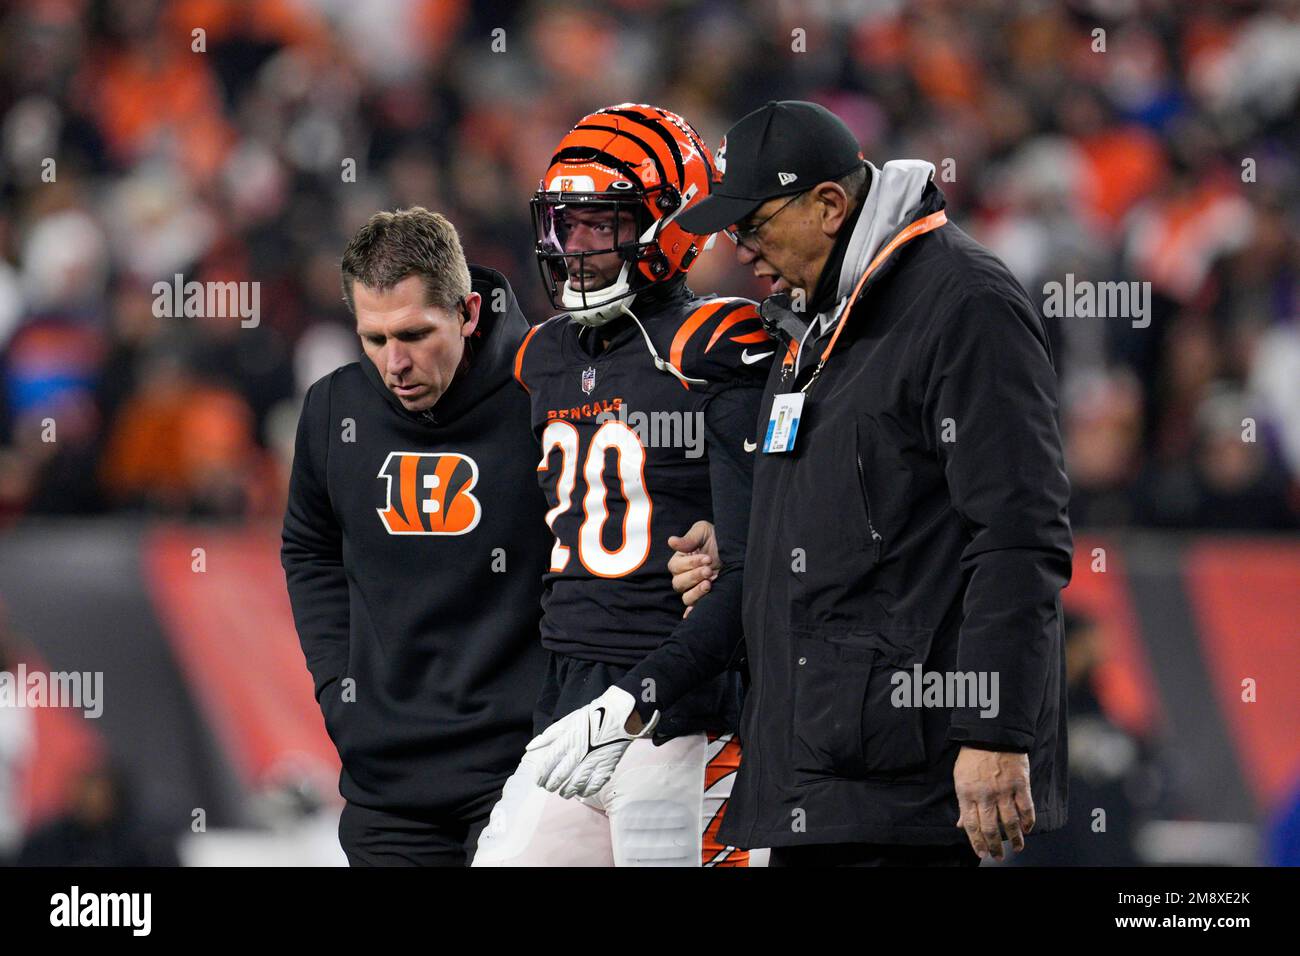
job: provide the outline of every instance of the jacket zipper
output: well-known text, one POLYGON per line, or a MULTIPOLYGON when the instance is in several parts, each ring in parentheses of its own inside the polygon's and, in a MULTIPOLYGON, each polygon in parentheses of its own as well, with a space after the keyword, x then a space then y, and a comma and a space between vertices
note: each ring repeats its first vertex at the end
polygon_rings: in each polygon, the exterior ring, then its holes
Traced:
MULTIPOLYGON (((761 724, 758 718, 762 690, 767 678, 764 672, 766 667, 766 657, 771 655, 771 639, 769 635, 763 654, 756 656, 748 653, 751 649, 747 643, 746 650, 748 662, 747 666, 757 666, 757 680, 752 669, 750 685, 746 692, 746 707, 751 704, 748 698, 752 695, 752 710, 755 734, 750 758, 752 773, 751 779, 760 780, 760 753, 762 746, 760 739, 761 724)), ((776 501, 784 501, 789 488, 791 468, 782 469, 778 485, 776 501)), ((749 825, 749 835, 752 839, 759 817, 749 825)), ((774 537, 779 539, 780 525, 778 520, 774 537)), ((741 736, 742 756, 747 741, 741 736)), ((769 557, 765 570, 771 565, 769 557)), ((744 729, 742 719, 740 730, 744 729)), ((785 650, 792 649, 788 645, 785 650)))
POLYGON ((873 523, 869 498, 867 493, 864 469, 860 452, 856 456, 856 460, 860 487, 867 515, 868 528, 874 545, 876 561, 880 560, 883 538, 876 530, 873 523))

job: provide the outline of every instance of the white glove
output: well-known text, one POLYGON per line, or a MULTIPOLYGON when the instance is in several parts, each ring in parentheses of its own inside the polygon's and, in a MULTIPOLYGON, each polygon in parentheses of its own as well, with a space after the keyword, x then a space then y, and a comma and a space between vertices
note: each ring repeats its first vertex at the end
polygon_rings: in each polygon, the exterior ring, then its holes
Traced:
POLYGON ((634 696, 622 689, 612 685, 594 702, 568 714, 532 740, 526 747, 526 759, 536 767, 538 785, 565 798, 593 796, 606 784, 631 741, 651 735, 660 716, 657 710, 639 734, 632 735, 625 730, 625 725, 635 706, 634 696))

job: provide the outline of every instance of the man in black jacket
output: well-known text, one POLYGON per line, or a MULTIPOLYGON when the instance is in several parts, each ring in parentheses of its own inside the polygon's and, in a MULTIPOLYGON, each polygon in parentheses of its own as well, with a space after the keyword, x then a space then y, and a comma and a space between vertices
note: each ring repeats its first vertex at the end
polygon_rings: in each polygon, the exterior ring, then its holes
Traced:
MULTIPOLYGON (((739 260, 773 283, 762 313, 787 346, 768 379, 757 425, 752 517, 746 554, 743 624, 751 684, 740 726, 744 754, 721 838, 742 847, 772 846, 771 865, 974 865, 982 856, 1003 857, 1003 839, 1019 850, 1028 831, 1059 828, 1066 811, 1065 685, 1059 593, 1069 580, 1072 549, 1050 348, 1036 310, 1004 265, 949 221, 929 162, 866 163, 848 127, 819 105, 773 102, 732 126, 718 152, 723 176, 707 200, 681 215, 682 228, 705 235, 724 228, 736 243, 739 260)), ((730 648, 686 648, 669 641, 628 676, 656 681, 661 707, 728 658, 730 648)), ((696 566, 687 585, 705 580, 711 570, 696 566)))
POLYGON ((344 296, 355 317, 366 359, 333 372, 310 387, 300 420, 281 553, 297 629, 328 731, 342 760, 340 841, 352 865, 464 865, 529 734, 544 661, 537 639, 541 582, 550 545, 531 447, 529 401, 512 380, 512 359, 529 328, 503 275, 467 264, 454 227, 445 218, 419 207, 374 216, 353 238, 342 259, 344 296))

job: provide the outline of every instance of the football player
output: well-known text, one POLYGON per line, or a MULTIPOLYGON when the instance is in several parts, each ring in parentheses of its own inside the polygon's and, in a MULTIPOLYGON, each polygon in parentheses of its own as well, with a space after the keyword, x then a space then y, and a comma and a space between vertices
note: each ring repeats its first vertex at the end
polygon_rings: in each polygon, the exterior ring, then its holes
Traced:
POLYGON ((539 264, 551 301, 564 312, 532 329, 515 356, 515 376, 531 396, 533 428, 542 445, 537 477, 548 499, 547 522, 555 537, 543 596, 542 643, 550 653, 532 741, 480 838, 474 865, 747 865, 748 853, 714 842, 739 759, 740 673, 719 661, 721 676, 687 694, 640 678, 635 666, 677 630, 690 654, 689 632, 727 633, 731 648, 739 644, 741 587, 759 396, 776 348, 751 300, 695 295, 685 278, 705 242, 674 224, 679 213, 706 195, 717 176, 712 156, 695 130, 678 115, 653 106, 621 103, 585 116, 559 143, 532 203, 539 264), (709 516, 716 527, 722 571, 710 585, 714 597, 684 619, 666 567, 670 536, 709 516), (574 740, 585 760, 564 761, 574 740))

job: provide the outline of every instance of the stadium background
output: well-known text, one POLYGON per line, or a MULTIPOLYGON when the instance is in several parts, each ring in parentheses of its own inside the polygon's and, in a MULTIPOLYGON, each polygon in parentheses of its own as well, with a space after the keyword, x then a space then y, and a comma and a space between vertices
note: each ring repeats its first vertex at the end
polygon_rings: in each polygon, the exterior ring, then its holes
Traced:
MULTIPOLYGON (((375 210, 423 204, 458 224, 470 259, 505 271, 534 322, 550 314, 533 261, 527 202, 555 142, 578 117, 609 102, 650 101, 684 114, 715 147, 729 123, 771 98, 813 98, 845 118, 874 162, 918 156, 938 165, 952 218, 1003 257, 1036 300, 1049 280, 1141 280, 1153 288, 1149 328, 1119 318, 1050 320, 1059 371, 1077 553, 1070 611, 1072 818, 1068 833, 1032 842, 1025 863, 1295 862, 1300 854, 1300 223, 1300 4, 1292 2, 681 2, 634 0, 519 4, 457 0, 179 0, 174 3, 31 0, 0 12, 0 667, 104 672, 105 710, 97 721, 68 710, 0 708, 0 857, 28 861, 335 862, 336 758, 325 735, 289 616, 276 539, 299 400, 312 380, 359 354, 338 287, 337 260, 349 234, 375 210), (260 283, 261 320, 154 317, 152 283, 179 274, 187 280, 260 283)), ((691 272, 696 291, 763 295, 722 243, 691 272)))

